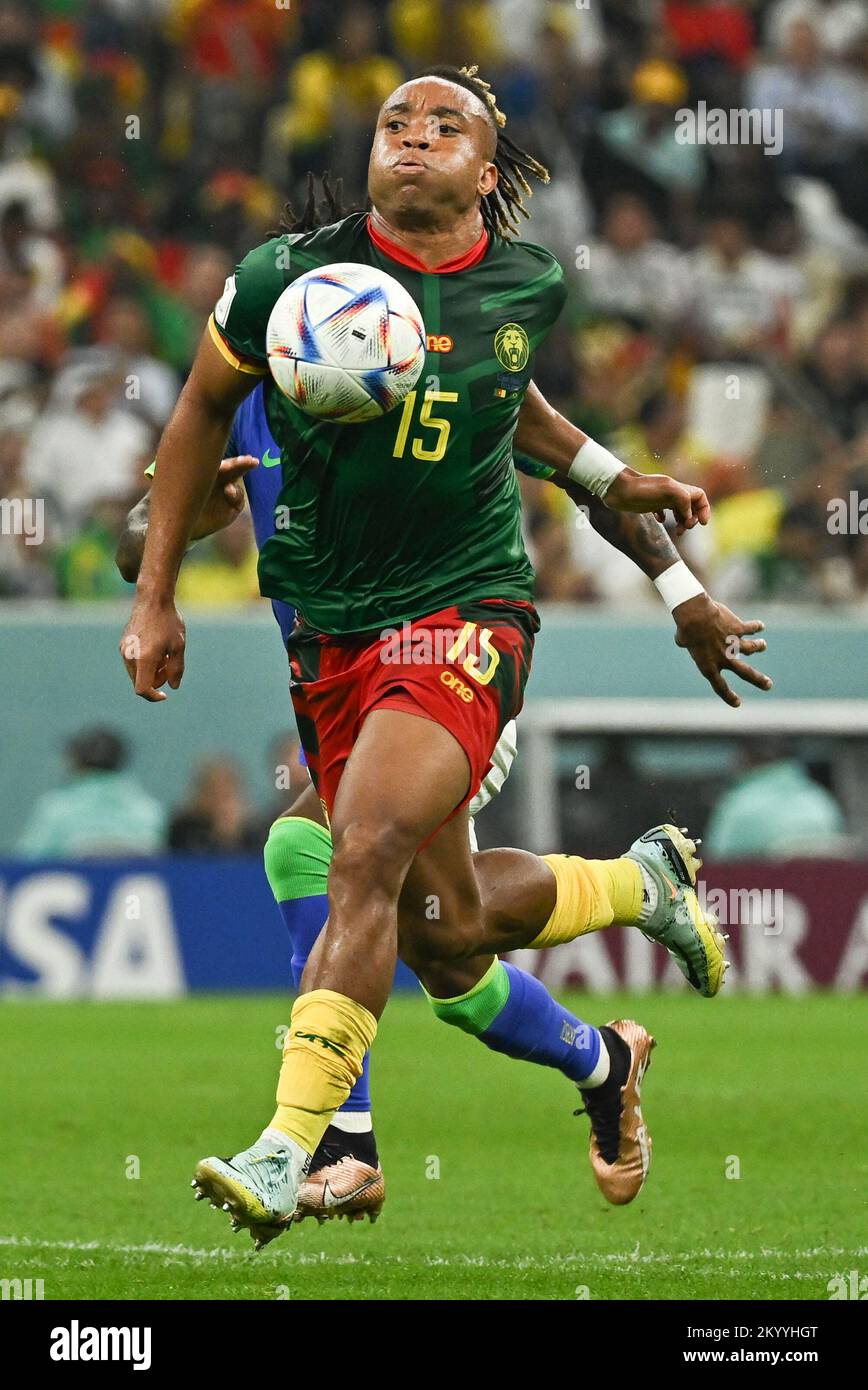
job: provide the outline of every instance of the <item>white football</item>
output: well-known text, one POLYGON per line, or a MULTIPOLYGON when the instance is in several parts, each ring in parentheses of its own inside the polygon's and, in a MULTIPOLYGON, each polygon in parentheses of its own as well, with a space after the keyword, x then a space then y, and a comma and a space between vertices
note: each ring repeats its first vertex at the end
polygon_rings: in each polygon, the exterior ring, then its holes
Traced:
POLYGON ((266 344, 270 370, 279 389, 297 406, 313 416, 341 423, 353 423, 374 419, 396 407, 412 389, 423 370, 427 340, 421 314, 409 293, 393 277, 371 266, 340 262, 305 273, 284 290, 273 307, 267 327, 266 344))

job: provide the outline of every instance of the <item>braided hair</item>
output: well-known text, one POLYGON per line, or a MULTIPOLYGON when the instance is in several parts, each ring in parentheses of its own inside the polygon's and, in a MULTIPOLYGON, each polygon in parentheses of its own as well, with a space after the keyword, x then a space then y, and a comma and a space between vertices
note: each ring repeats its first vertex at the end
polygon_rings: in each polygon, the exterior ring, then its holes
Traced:
POLYGON ((498 183, 490 193, 483 196, 481 209, 484 225, 489 232, 508 240, 513 239, 520 231, 519 217, 530 218, 522 195, 532 196, 533 191, 528 181, 528 175, 545 185, 550 179, 549 170, 505 134, 506 116, 498 107, 489 83, 480 77, 477 65, 458 68, 446 65, 432 67, 419 74, 420 77, 438 77, 451 82, 474 94, 485 107, 496 138, 496 148, 493 162, 498 174, 498 183))
POLYGON ((287 202, 283 208, 278 229, 265 233, 267 239, 286 233, 301 233, 308 232, 342 219, 350 210, 343 208, 343 180, 339 177, 333 186, 328 171, 321 175, 321 198, 317 200, 316 181, 313 173, 308 171, 306 199, 300 215, 294 212, 291 202, 287 202))
MULTIPOLYGON (((493 162, 498 174, 498 184, 481 199, 481 214, 486 230, 507 240, 513 239, 520 231, 519 217, 529 218, 523 195, 532 196, 533 190, 528 181, 528 175, 544 184, 550 182, 549 170, 505 134, 506 115, 498 109, 490 84, 478 76, 478 65, 459 67, 439 64, 419 73, 416 77, 436 77, 451 82, 476 96, 484 106, 496 140, 493 162)), ((356 210, 343 208, 342 180, 338 179, 333 187, 328 173, 323 174, 321 181, 322 196, 318 201, 314 176, 310 171, 307 177, 307 197, 301 213, 296 215, 289 201, 284 207, 278 231, 266 235, 308 232, 338 220, 356 210)))

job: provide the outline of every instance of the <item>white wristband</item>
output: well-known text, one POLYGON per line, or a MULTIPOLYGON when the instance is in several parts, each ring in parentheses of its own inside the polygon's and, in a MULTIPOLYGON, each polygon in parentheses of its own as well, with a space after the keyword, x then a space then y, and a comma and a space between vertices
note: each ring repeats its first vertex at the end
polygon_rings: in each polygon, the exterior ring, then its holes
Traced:
POLYGON ((603 446, 589 437, 577 452, 569 469, 568 476, 600 498, 604 497, 615 477, 624 469, 625 465, 603 446))
POLYGON ((705 592, 704 587, 689 569, 683 560, 678 560, 652 581, 670 611, 682 603, 705 592))

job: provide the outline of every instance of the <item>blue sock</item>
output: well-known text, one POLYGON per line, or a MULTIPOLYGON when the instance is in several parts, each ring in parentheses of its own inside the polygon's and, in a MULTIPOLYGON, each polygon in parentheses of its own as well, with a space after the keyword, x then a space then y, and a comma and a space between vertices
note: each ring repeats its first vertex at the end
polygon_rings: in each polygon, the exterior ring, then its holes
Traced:
MULTIPOLYGON (((318 894, 309 897, 292 899, 277 903, 289 935, 293 950, 291 967, 293 986, 298 989, 309 955, 325 923, 327 916, 327 896, 318 894)), ((362 1071, 347 1100, 339 1109, 343 1112, 369 1112, 371 1108, 370 1079, 370 1053, 365 1053, 362 1071)))
POLYGON ((468 994, 449 1000, 430 999, 437 1017, 475 1035, 489 1048, 515 1058, 558 1069, 574 1082, 580 1083, 589 1077, 599 1061, 602 1042, 598 1029, 583 1022, 555 1000, 539 980, 514 966, 496 960, 486 974, 468 994))
MULTIPOLYGON (((325 923, 328 914, 326 884, 331 854, 331 841, 327 831, 316 823, 299 817, 284 817, 273 823, 265 848, 265 865, 268 878, 292 945, 291 969, 293 985, 297 990, 310 953, 325 923)), ((370 1058, 366 1053, 361 1074, 339 1112, 365 1113, 371 1111, 370 1058)))
POLYGON ((327 919, 327 895, 318 895, 296 898, 278 902, 277 906, 288 932, 292 948, 291 971, 293 987, 298 990, 309 955, 327 919))

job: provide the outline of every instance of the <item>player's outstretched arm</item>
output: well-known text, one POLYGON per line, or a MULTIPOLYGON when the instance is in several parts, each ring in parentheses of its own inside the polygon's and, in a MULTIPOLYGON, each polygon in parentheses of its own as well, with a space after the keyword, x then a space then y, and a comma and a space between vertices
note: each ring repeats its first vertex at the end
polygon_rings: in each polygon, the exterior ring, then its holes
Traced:
POLYGON ((604 501, 562 474, 555 474, 548 480, 567 493, 578 508, 586 513, 592 527, 610 544, 629 558, 653 581, 679 561, 680 556, 663 523, 653 515, 627 512, 616 512, 607 507, 604 501))
POLYGON ((769 691, 773 684, 772 679, 741 658, 765 651, 767 647, 766 639, 755 636, 765 629, 761 620, 742 620, 724 605, 704 592, 683 602, 672 610, 676 625, 675 643, 688 651, 698 669, 709 682, 717 695, 734 709, 740 706, 742 700, 730 687, 722 673, 728 671, 759 690, 769 691))
POLYGON ((164 700, 163 684, 177 689, 183 676, 185 635, 183 620, 175 605, 175 589, 178 571, 198 518, 213 487, 235 409, 254 386, 258 378, 239 370, 224 359, 206 330, 190 374, 161 439, 157 453, 155 478, 150 494, 148 523, 133 609, 119 647, 136 693, 151 702, 164 700))
POLYGON ((743 620, 712 598, 684 565, 664 526, 653 516, 613 512, 598 498, 570 480, 557 475, 550 480, 564 489, 576 504, 585 510, 594 529, 631 560, 653 581, 669 607, 676 625, 675 643, 686 650, 719 697, 732 707, 738 707, 741 702, 724 677, 723 672, 728 670, 757 689, 768 690, 772 685, 771 679, 741 658, 766 651, 766 640, 755 635, 765 630, 761 620, 743 620))
MULTIPOLYGON (((254 468, 258 466, 259 460, 252 456, 244 455, 224 459, 221 463, 213 487, 191 534, 191 543, 209 536, 231 524, 245 508, 245 494, 241 479, 254 468)), ((116 565, 125 580, 135 583, 138 578, 147 535, 150 507, 150 491, 130 510, 116 550, 116 565)))
POLYGON ((698 524, 706 524, 710 515, 710 504, 702 488, 681 483, 664 474, 647 475, 639 473, 623 464, 601 445, 591 439, 553 408, 531 381, 520 409, 514 442, 519 450, 551 467, 558 473, 584 486, 613 510, 634 513, 654 513, 661 521, 667 509, 675 513, 677 534, 698 524))

